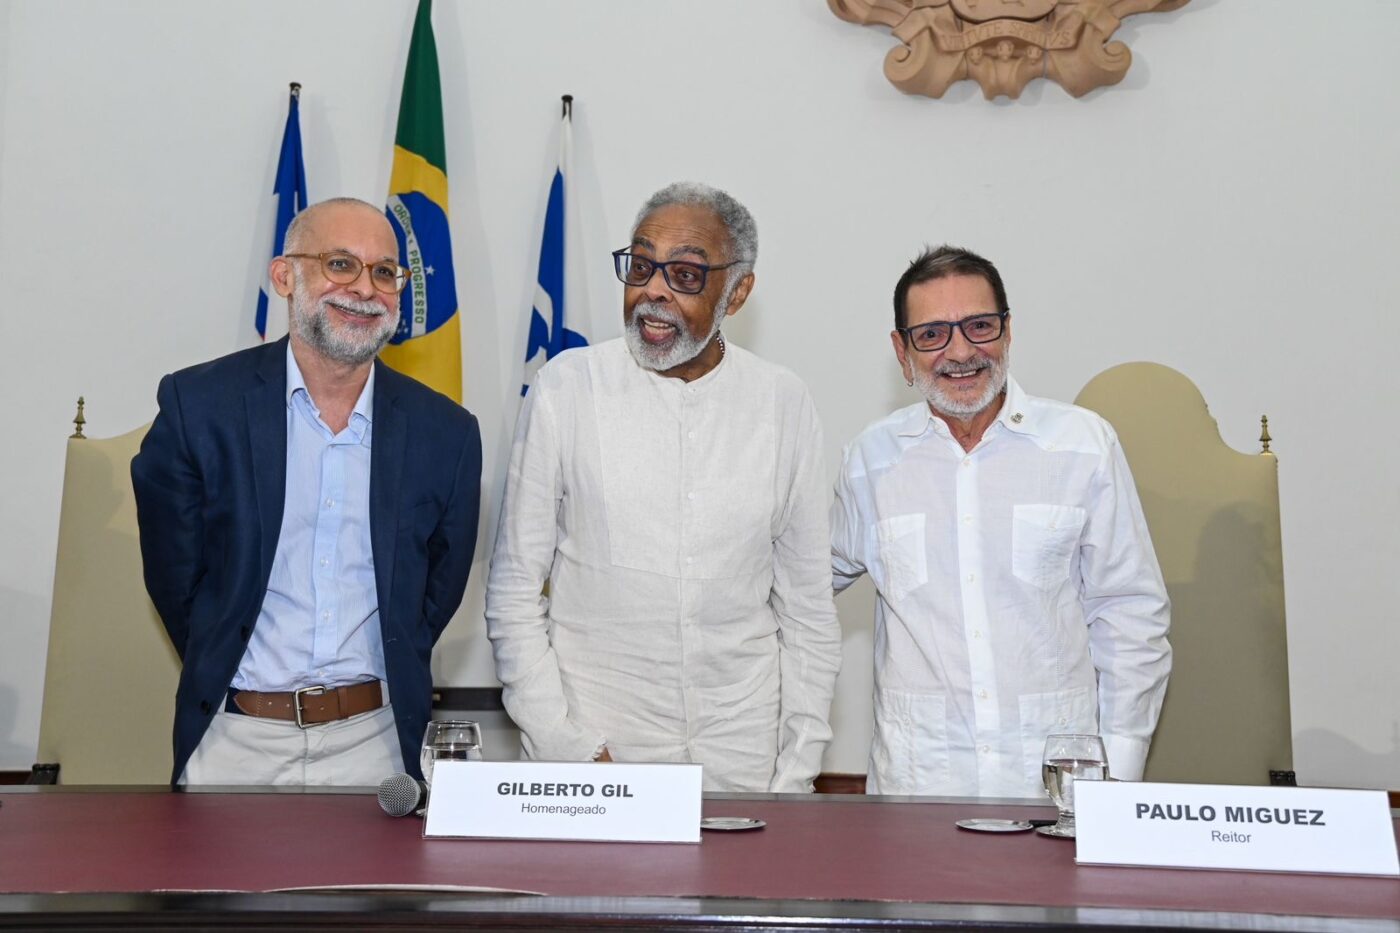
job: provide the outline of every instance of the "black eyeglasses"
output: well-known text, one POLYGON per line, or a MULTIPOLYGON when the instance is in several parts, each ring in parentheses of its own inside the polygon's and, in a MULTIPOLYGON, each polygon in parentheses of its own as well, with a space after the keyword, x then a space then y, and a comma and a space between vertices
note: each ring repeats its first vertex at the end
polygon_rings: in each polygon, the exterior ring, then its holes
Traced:
POLYGON ((377 291, 387 294, 398 294, 406 287, 410 274, 409 270, 393 262, 383 261, 366 263, 352 254, 340 250, 315 254, 284 254, 283 258, 318 259, 323 273, 328 280, 337 284, 347 285, 356 281, 366 266, 370 269, 369 280, 377 291))
POLYGON ((659 268, 668 286, 676 292, 686 294, 698 294, 705 288, 708 272, 715 270, 722 270, 747 261, 742 259, 719 265, 710 265, 689 261, 677 260, 662 262, 621 249, 612 253, 615 263, 615 271, 620 281, 629 286, 638 287, 648 283, 659 268))
POLYGON ((954 330, 960 330, 969 344, 985 344, 1001 338, 1009 310, 992 313, 975 315, 951 322, 930 322, 910 327, 897 328, 909 341, 916 351, 930 352, 944 349, 951 341, 954 330))

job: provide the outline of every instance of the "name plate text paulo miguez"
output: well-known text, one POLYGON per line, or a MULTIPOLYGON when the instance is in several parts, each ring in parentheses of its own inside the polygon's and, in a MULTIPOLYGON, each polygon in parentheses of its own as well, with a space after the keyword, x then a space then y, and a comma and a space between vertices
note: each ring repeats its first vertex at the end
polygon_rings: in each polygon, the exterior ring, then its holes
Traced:
POLYGON ((1387 795, 1381 791, 1281 787, 1175 784, 1085 781, 1075 783, 1077 864, 1092 864, 1400 876, 1394 824, 1389 811, 1387 795))
POLYGON ((523 761, 477 762, 440 761, 435 765, 423 836, 516 839, 699 843, 703 768, 694 764, 638 764, 523 761))

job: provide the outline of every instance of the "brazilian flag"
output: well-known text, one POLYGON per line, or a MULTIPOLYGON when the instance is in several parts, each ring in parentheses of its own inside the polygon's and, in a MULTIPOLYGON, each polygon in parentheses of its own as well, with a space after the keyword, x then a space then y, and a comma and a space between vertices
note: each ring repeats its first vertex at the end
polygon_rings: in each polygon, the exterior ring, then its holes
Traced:
POLYGON ((462 377, 460 325, 448 221, 448 192, 439 69, 431 21, 431 0, 420 0, 411 38, 400 105, 386 213, 397 237, 401 264, 411 271, 410 281, 402 296, 399 329, 380 355, 393 368, 420 381, 460 403, 462 399, 462 377))

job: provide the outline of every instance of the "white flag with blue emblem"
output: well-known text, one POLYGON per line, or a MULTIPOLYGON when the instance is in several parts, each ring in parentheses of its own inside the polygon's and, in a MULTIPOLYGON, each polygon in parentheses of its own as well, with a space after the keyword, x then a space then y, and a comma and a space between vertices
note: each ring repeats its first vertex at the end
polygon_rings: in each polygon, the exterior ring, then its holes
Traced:
POLYGON ((558 165, 551 182, 543 228, 534 302, 531 312, 520 395, 526 394, 536 372, 548 360, 564 350, 589 345, 584 333, 569 328, 570 319, 566 315, 567 274, 566 253, 569 177, 571 173, 572 139, 571 133, 572 97, 564 96, 560 133, 560 147, 558 165))
MULTIPOLYGON (((287 228, 295 215, 307 206, 306 182, 299 125, 299 96, 301 84, 291 83, 289 108, 273 188, 270 209, 272 244, 271 259, 283 254, 287 228)), ((273 300, 275 293, 268 278, 268 271, 266 265, 262 269, 254 323, 258 338, 263 341, 279 339, 288 332, 286 304, 281 299, 273 300)))

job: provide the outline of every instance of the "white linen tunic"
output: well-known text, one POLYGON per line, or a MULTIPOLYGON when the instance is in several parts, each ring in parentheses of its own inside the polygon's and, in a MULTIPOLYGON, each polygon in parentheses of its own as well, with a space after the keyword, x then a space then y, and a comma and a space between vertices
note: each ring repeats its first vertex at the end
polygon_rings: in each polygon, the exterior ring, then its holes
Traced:
POLYGON ((1168 598, 1128 468, 1113 430, 1100 416, 1075 406, 1028 396, 1010 379, 1003 408, 978 445, 967 453, 922 400, 870 426, 846 449, 832 512, 834 578, 839 591, 868 571, 876 587, 875 730, 867 787, 870 793, 1042 797, 1041 760, 1047 734, 1100 733, 1106 746, 1112 777, 1139 781, 1166 688, 1170 665, 1168 598))
POLYGON ((588 760, 605 745, 616 761, 700 761, 707 790, 809 791, 831 733, 827 720, 840 658, 840 634, 832 597, 826 491, 820 426, 808 390, 794 375, 731 344, 717 368, 691 383, 660 376, 637 365, 622 339, 562 354, 541 369, 519 415, 487 591, 486 620, 507 710, 521 729, 526 756, 546 760, 588 760))

